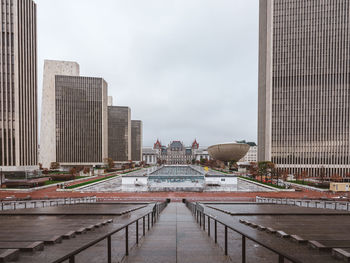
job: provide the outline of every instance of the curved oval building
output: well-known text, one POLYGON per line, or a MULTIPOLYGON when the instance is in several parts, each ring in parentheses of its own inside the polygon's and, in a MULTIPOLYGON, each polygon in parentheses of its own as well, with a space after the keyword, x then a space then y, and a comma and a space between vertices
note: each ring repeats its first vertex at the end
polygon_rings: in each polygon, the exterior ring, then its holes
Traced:
POLYGON ((221 143, 223 144, 218 144, 208 147, 208 152, 211 158, 222 161, 237 161, 244 157, 248 151, 250 147, 248 144, 240 143, 221 143))

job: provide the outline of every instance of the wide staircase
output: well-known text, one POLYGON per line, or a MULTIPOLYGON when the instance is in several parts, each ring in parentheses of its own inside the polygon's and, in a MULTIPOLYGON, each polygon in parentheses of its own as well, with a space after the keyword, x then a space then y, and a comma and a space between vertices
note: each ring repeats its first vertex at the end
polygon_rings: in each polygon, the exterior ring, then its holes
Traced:
POLYGON ((186 263, 226 262, 230 262, 230 259, 224 255, 220 248, 212 241, 204 231, 202 231, 189 210, 183 203, 170 203, 161 214, 159 220, 151 231, 139 246, 130 251, 130 255, 126 258, 126 262, 133 263, 150 262, 154 263, 161 262, 173 263, 177 262, 186 263))

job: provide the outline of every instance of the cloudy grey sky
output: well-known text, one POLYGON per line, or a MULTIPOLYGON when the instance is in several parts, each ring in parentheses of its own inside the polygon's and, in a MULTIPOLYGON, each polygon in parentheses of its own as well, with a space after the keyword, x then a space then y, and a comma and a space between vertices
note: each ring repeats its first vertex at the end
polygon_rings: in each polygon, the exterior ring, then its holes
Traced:
POLYGON ((196 137, 201 145, 207 145, 241 139, 256 141, 257 111, 258 28, 258 0, 85 0, 36 0, 38 12, 39 111, 41 107, 42 71, 44 59, 51 59, 77 61, 81 68, 81 75, 99 77, 103 77, 109 84, 108 94, 114 97, 114 105, 130 106, 132 111, 132 119, 142 119, 144 126, 144 146, 151 146, 158 137, 166 145, 171 140, 181 140, 188 145, 196 137))

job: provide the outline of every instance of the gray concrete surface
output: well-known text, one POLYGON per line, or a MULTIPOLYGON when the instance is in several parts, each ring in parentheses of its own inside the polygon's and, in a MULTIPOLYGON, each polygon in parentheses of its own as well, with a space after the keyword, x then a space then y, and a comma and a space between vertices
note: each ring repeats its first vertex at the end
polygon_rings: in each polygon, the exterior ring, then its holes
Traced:
POLYGON ((129 263, 156 263, 160 262, 175 263, 186 263, 227 262, 231 262, 228 257, 225 257, 223 251, 199 228, 187 207, 182 203, 170 203, 161 214, 160 219, 150 233, 139 247, 134 249, 126 260, 129 263))

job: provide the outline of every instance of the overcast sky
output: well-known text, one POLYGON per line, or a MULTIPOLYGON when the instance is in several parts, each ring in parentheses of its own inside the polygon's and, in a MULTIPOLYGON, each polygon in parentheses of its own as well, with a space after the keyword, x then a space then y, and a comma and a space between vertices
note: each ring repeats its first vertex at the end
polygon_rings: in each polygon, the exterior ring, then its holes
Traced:
POLYGON ((166 146, 170 140, 180 140, 189 145, 196 137, 201 146, 243 139, 256 142, 257 132, 257 80, 258 58, 258 0, 83 0, 36 0, 38 11, 39 112, 41 107, 41 98, 43 66, 44 59, 68 60, 79 62, 82 76, 102 77, 109 83, 108 94, 114 97, 114 105, 129 106, 132 112, 132 119, 139 119, 143 121, 144 146, 151 146, 158 137, 166 146))

